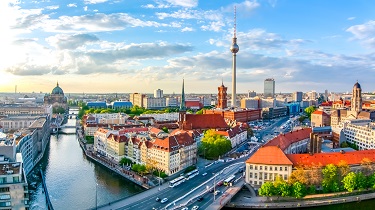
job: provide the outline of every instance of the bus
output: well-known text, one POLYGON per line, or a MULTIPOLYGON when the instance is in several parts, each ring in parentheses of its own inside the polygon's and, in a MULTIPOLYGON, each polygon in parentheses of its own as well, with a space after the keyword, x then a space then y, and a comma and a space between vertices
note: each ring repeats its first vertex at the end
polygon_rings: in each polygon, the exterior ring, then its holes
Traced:
POLYGON ((186 180, 188 180, 196 176, 197 175, 199 175, 199 171, 200 170, 196 169, 190 172, 185 175, 186 180))
POLYGON ((169 187, 173 187, 172 188, 176 186, 177 186, 185 181, 185 177, 184 176, 180 176, 174 179, 169 182, 169 187))
POLYGON ((226 179, 224 180, 224 184, 225 186, 229 186, 229 183, 233 182, 235 178, 235 175, 231 175, 226 179))

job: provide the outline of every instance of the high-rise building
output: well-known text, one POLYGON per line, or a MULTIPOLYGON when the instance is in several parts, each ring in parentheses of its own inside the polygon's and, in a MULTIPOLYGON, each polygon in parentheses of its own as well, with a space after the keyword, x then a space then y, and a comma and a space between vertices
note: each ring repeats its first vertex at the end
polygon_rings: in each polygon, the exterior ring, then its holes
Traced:
POLYGON ((163 98, 163 90, 159 89, 155 89, 157 90, 154 90, 154 98, 163 98))
POLYGON ((351 111, 361 112, 362 110, 362 102, 361 87, 359 83, 357 82, 356 82, 353 87, 352 93, 351 106, 351 111))
POLYGON ((302 101, 303 93, 299 91, 297 91, 293 93, 293 101, 297 102, 301 102, 302 101))
POLYGON ((129 97, 129 101, 134 105, 132 106, 136 106, 143 107, 143 100, 146 96, 145 94, 137 93, 131 93, 129 97))
POLYGON ((217 108, 223 109, 227 108, 227 87, 224 86, 222 81, 222 85, 218 87, 218 103, 217 108))
POLYGON ((180 111, 184 111, 185 109, 185 100, 184 85, 184 80, 183 78, 182 89, 181 97, 180 106, 180 111))
POLYGON ((275 80, 272 78, 267 78, 266 80, 265 78, 264 85, 264 96, 265 98, 270 97, 272 97, 272 99, 275 95, 275 80))
POLYGON ((327 101, 328 101, 328 99, 329 95, 328 90, 325 90, 324 96, 324 100, 327 101))
POLYGON ((308 99, 309 98, 311 100, 317 100, 318 96, 317 92, 315 90, 311 90, 313 91, 307 92, 308 99))
POLYGON ((231 51, 233 56, 232 67, 232 100, 231 105, 232 107, 236 107, 236 54, 239 50, 239 46, 237 45, 236 30, 236 7, 234 7, 234 36, 232 39, 232 44, 230 48, 230 52, 231 51))
POLYGON ((248 98, 256 97, 256 93, 253 89, 252 91, 248 91, 248 98))

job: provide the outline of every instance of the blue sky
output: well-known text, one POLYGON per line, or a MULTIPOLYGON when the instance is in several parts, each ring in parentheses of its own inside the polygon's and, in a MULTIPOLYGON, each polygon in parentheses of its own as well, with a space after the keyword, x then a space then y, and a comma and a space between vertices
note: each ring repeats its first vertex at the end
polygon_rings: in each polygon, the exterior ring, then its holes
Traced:
POLYGON ((263 93, 263 80, 272 76, 276 82, 276 92, 308 91, 315 90, 322 93, 325 89, 336 92, 350 91, 357 79, 365 91, 374 91, 375 65, 375 5, 372 1, 356 0, 337 1, 315 0, 294 1, 290 0, 241 0, 237 1, 219 0, 106 0, 61 1, 47 0, 29 1, 1 0, 0 5, 0 50, 1 92, 13 92, 16 84, 20 92, 50 92, 58 81, 65 92, 135 92, 150 93, 159 88, 166 93, 180 93, 182 80, 185 79, 185 92, 190 93, 216 93, 221 81, 231 90, 231 68, 232 56, 229 50, 233 33, 233 7, 237 7, 237 36, 240 49, 237 55, 237 93, 244 93, 250 90, 263 93))

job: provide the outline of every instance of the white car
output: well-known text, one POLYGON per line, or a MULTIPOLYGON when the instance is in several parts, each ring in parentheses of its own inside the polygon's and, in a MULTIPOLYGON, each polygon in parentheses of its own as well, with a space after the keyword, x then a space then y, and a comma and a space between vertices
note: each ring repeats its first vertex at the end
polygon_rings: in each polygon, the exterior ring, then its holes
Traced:
POLYGON ((202 174, 202 176, 206 176, 208 174, 206 172, 202 174))
POLYGON ((221 192, 218 190, 214 192, 214 194, 215 196, 219 194, 221 192))
POLYGON ((161 203, 166 203, 168 200, 168 198, 163 198, 161 201, 161 203))
POLYGON ((199 209, 199 206, 193 206, 192 210, 196 210, 199 209))
POLYGON ((188 207, 185 207, 180 210, 188 210, 188 207))

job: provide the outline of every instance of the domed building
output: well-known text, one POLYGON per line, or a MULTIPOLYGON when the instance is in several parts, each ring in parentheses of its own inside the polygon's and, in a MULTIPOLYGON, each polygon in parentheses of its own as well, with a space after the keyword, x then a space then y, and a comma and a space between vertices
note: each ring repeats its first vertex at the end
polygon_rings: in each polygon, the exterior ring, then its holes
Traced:
POLYGON ((64 94, 63 90, 59 87, 59 83, 57 81, 57 86, 52 90, 51 94, 46 94, 44 97, 44 104, 52 105, 53 109, 55 110, 55 109, 60 107, 66 109, 67 109, 67 99, 64 95, 64 94))

